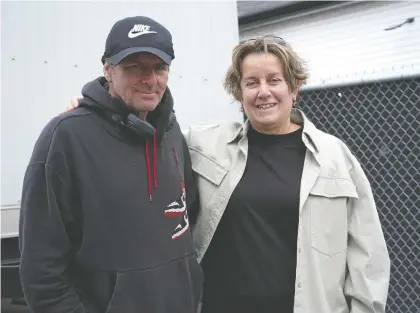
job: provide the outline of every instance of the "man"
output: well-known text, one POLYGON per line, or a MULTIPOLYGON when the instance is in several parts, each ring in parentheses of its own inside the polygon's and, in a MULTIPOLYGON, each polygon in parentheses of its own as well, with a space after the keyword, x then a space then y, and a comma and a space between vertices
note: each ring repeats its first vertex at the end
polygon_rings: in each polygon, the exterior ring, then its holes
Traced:
POLYGON ((195 257, 186 208, 191 209, 196 199, 196 192, 187 145, 173 114, 173 101, 167 85, 169 67, 174 57, 171 33, 163 26, 150 18, 138 16, 117 21, 109 33, 102 59, 104 75, 85 85, 82 91, 83 97, 77 109, 54 118, 43 130, 36 144, 24 179, 20 222, 21 280, 28 307, 35 313, 141 313, 196 313, 201 291, 203 276, 195 257))

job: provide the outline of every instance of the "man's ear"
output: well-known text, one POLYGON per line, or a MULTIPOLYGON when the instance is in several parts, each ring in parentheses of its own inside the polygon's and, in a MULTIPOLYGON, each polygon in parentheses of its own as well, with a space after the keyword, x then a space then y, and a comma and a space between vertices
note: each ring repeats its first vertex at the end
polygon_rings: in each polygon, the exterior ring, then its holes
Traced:
POLYGON ((111 76, 111 66, 107 63, 105 63, 103 69, 104 76, 107 81, 110 82, 112 81, 111 76))

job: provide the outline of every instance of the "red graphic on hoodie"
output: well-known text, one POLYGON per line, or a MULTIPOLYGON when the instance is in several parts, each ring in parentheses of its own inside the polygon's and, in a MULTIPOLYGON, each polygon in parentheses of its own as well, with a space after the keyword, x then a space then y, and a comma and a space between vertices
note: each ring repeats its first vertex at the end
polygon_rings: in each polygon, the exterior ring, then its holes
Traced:
POLYGON ((189 228, 189 223, 188 216, 186 208, 186 197, 185 186, 183 182, 181 183, 182 189, 182 193, 180 197, 174 201, 170 203, 164 213, 164 215, 171 218, 175 218, 181 216, 181 221, 174 230, 172 234, 172 239, 174 240, 180 238, 189 228))

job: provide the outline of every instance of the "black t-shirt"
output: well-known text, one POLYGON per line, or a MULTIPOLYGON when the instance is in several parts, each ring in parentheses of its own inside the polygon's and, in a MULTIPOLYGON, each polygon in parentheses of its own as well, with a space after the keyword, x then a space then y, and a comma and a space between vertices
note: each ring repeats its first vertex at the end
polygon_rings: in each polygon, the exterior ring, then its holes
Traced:
POLYGON ((265 135, 251 128, 248 133, 249 144, 247 165, 244 174, 232 195, 214 236, 202 262, 205 278, 203 304, 203 313, 244 313, 248 312, 269 313, 293 313, 296 266, 297 237, 299 214, 299 196, 301 179, 306 149, 302 141, 302 128, 291 133, 282 135, 265 135))

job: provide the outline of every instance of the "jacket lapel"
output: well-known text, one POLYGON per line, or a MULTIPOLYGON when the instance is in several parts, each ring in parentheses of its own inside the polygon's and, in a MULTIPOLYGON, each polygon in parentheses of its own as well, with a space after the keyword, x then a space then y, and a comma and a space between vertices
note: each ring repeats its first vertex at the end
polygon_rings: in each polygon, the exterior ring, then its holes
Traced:
POLYGON ((299 214, 302 214, 302 209, 308 197, 310 192, 319 176, 320 171, 320 167, 314 156, 311 151, 307 148, 306 152, 303 171, 302 175, 300 191, 299 210, 299 214))
POLYGON ((318 130, 316 128, 306 117, 303 112, 297 109, 293 109, 291 116, 291 121, 297 124, 303 125, 303 129, 302 140, 306 147, 307 148, 305 157, 303 170, 302 174, 301 183, 299 205, 299 214, 302 214, 302 210, 304 205, 308 198, 309 194, 316 182, 320 174, 320 170, 321 166, 319 154, 319 146, 316 141, 317 133, 318 130))

